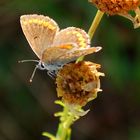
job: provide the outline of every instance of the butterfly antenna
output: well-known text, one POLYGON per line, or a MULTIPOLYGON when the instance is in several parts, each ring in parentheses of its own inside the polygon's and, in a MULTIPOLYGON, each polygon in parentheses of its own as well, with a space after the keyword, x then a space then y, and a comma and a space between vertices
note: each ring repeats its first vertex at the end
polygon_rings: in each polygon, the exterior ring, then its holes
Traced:
POLYGON ((18 63, 31 62, 39 62, 39 60, 34 60, 30 59, 32 60, 22 60, 18 61, 18 63))
POLYGON ((32 82, 33 78, 38 67, 38 65, 36 65, 36 66, 33 71, 33 72, 29 81, 32 82))

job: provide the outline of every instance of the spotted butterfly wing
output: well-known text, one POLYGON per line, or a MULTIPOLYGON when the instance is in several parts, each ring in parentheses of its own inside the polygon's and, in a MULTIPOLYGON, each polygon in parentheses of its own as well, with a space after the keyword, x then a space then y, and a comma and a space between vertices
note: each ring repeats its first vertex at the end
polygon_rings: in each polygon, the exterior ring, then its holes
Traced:
POLYGON ((46 63, 47 64, 59 64, 57 65, 61 64, 63 65, 70 62, 75 60, 81 56, 83 56, 93 53, 97 52, 101 50, 101 47, 97 47, 85 48, 79 49, 69 50, 71 46, 72 49, 73 45, 71 44, 72 45, 68 44, 67 45, 63 45, 58 47, 51 47, 46 49, 43 53, 42 57, 42 61, 46 63), (55 55, 55 57, 51 57, 53 56, 55 55))
POLYGON ((59 28, 56 22, 50 18, 46 16, 33 14, 34 15, 24 15, 20 17, 20 21, 23 32, 31 47, 34 52, 39 58, 40 59, 44 50, 52 45, 54 38, 56 34, 59 30, 59 28))
POLYGON ((90 39, 88 34, 83 30, 79 28, 73 27, 69 27, 67 28, 66 28, 57 33, 54 39, 52 46, 60 46, 66 44, 74 44, 73 49, 77 47, 78 49, 85 48, 89 48, 90 46, 90 39))

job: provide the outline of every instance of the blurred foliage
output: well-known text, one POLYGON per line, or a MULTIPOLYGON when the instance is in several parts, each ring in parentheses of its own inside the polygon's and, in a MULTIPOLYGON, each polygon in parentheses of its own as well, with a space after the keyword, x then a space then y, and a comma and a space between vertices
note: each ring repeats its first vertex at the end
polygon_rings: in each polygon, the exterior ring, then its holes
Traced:
MULTIPOLYGON (((19 19, 20 15, 35 13, 47 15, 51 17, 59 24, 60 28, 65 28, 69 26, 74 26, 82 28, 87 31, 97 10, 97 9, 85 0, 73 0, 69 1, 63 0, 26 0, 22 1, 18 0, 1 0, 0 3, 0 77, 0 140, 35 140, 44 139, 41 135, 42 131, 49 131, 55 133, 57 126, 58 120, 54 118, 53 113, 59 110, 58 106, 54 105, 54 100, 57 100, 54 81, 48 76, 46 71, 37 71, 33 81, 33 83, 29 83, 29 79, 35 65, 32 63, 17 64, 18 60, 34 58, 32 59, 37 59, 37 58, 29 46, 20 28, 19 19)), ((92 41, 92 45, 97 46, 99 45, 103 47, 102 51, 94 55, 88 55, 87 59, 102 65, 101 71, 105 73, 106 77, 102 78, 102 86, 103 92, 99 94, 97 99, 88 105, 91 111, 87 116, 79 120, 73 127, 72 139, 89 140, 97 139, 100 140, 140 140, 140 113, 139 109, 140 103, 140 90, 139 86, 140 82, 140 38, 140 29, 134 30, 130 21, 122 17, 116 16, 111 17, 106 15, 105 14, 99 27, 96 32, 95 37, 92 41)))

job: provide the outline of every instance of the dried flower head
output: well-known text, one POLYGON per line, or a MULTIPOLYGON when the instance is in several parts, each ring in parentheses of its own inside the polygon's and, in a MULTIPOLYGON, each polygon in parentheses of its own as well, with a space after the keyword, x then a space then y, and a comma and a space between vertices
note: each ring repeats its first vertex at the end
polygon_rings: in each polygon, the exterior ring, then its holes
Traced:
POLYGON ((110 15, 118 14, 122 13, 126 13, 125 14, 129 12, 131 10, 135 10, 140 4, 140 0, 88 0, 97 6, 97 8, 106 13, 110 15))
POLYGON ((58 97, 62 97, 62 100, 66 103, 73 105, 78 105, 83 106, 89 101, 96 98, 98 90, 99 91, 101 91, 100 86, 100 81, 99 76, 104 76, 104 74, 97 71, 98 68, 100 68, 100 65, 95 63, 82 61, 83 62, 75 63, 71 63, 66 65, 58 72, 56 80, 58 97))
POLYGON ((89 2, 93 3, 97 8, 103 12, 104 12, 110 15, 115 15, 117 14, 125 17, 129 19, 133 22, 134 26, 134 28, 136 28, 140 26, 140 12, 138 12, 139 10, 138 11, 140 4, 140 0, 89 0, 89 2), (135 11, 136 16, 134 17, 133 17, 129 14, 129 10, 130 12, 131 10, 135 11))

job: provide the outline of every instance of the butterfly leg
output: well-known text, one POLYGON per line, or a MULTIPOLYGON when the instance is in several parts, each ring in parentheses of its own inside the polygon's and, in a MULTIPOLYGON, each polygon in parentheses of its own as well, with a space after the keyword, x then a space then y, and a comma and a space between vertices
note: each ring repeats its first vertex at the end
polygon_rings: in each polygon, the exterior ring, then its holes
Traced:
POLYGON ((54 71, 47 71, 47 74, 54 80, 56 77, 56 72, 54 71))

